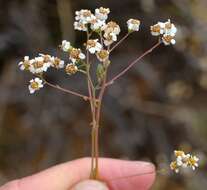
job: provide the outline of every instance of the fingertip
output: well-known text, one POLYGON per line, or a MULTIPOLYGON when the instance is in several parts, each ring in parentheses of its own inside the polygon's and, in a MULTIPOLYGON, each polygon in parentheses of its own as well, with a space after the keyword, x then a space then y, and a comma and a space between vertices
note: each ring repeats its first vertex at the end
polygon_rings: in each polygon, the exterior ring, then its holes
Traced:
POLYGON ((103 170, 104 172, 102 176, 107 176, 106 182, 107 181, 111 190, 117 190, 136 189, 145 190, 149 189, 152 185, 155 179, 155 167, 152 163, 136 161, 117 161, 110 160, 108 169, 106 169, 107 167, 107 161, 104 162, 105 166, 103 170), (108 177, 111 176, 110 178, 108 177))

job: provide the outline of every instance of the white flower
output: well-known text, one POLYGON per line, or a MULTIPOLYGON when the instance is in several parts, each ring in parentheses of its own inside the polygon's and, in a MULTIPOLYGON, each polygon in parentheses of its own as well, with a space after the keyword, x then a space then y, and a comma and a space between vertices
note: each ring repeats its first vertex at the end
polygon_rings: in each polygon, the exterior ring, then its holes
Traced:
POLYGON ((175 35, 177 31, 177 29, 173 23, 172 24, 169 18, 168 21, 164 23, 164 33, 171 36, 175 36, 175 35))
POLYGON ((25 56, 24 59, 24 61, 19 62, 18 66, 19 65, 20 66, 20 70, 29 70, 29 69, 31 65, 31 60, 29 60, 29 56, 25 56))
POLYGON ((81 50, 76 48, 72 48, 70 51, 70 58, 73 63, 74 63, 79 60, 84 60, 85 59, 85 55, 81 52, 81 50))
POLYGON ((174 38, 173 37, 173 36, 166 34, 164 34, 162 38, 163 43, 166 45, 170 45, 171 43, 173 46, 176 42, 174 38))
POLYGON ((57 69, 59 69, 64 68, 64 61, 56 57, 52 57, 51 60, 51 66, 57 69))
POLYGON ((109 8, 105 8, 102 7, 95 9, 95 15, 97 19, 102 20, 107 20, 108 16, 109 12, 110 14, 110 9, 109 8))
POLYGON ((52 57, 50 55, 46 54, 39 53, 39 56, 43 58, 43 62, 46 63, 50 64, 52 59, 52 57))
POLYGON ((102 27, 103 32, 104 30, 104 36, 103 34, 104 40, 104 44, 107 46, 111 44, 115 41, 117 41, 117 35, 119 35, 120 31, 121 31, 119 25, 116 23, 112 21, 106 24, 106 25, 102 27))
POLYGON ((76 30, 83 31, 87 31, 87 26, 81 22, 80 21, 78 22, 74 22, 74 29, 76 30))
POLYGON ((129 19, 127 22, 129 32, 130 31, 139 31, 140 23, 140 21, 136 19, 129 19))
POLYGON ((65 40, 63 40, 62 43, 61 47, 63 51, 68 52, 71 47, 71 45, 69 41, 65 40))
POLYGON ((37 56, 34 60, 33 58, 30 68, 30 72, 32 72, 34 74, 45 72, 46 72, 49 67, 51 66, 51 62, 50 61, 46 62, 45 61, 44 57, 42 56, 38 57, 37 56))
POLYGON ((96 52, 100 52, 102 48, 102 46, 98 41, 98 39, 92 39, 94 40, 91 39, 87 41, 86 45, 86 49, 90 51, 89 52, 92 54, 95 54, 96 52))
POLYGON ((104 36, 105 40, 104 38, 104 44, 107 46, 111 45, 113 42, 117 41, 117 35, 115 33, 111 32, 112 33, 105 33, 104 36))
POLYGON ((41 88, 43 88, 43 82, 40 78, 37 78, 30 80, 30 85, 28 86, 30 93, 30 94, 34 94, 33 93, 41 88))
POLYGON ((120 28, 120 26, 115 22, 111 21, 109 22, 104 26, 102 27, 102 31, 103 29, 105 33, 113 33, 117 35, 119 35, 120 31, 121 31, 120 28))
POLYGON ((153 36, 158 36, 164 33, 164 29, 165 25, 163 22, 158 22, 158 23, 150 27, 151 33, 153 36))
POLYGON ((90 12, 92 11, 85 9, 81 9, 83 10, 77 11, 75 13, 76 15, 75 20, 76 20, 82 23, 82 24, 86 24, 91 23, 89 22, 95 18, 95 16, 90 12))
POLYGON ((170 166, 171 170, 175 171, 177 174, 179 171, 179 166, 178 166, 176 161, 174 161, 170 163, 170 166))
POLYGON ((91 20, 90 24, 92 24, 90 26, 91 30, 95 31, 99 31, 100 30, 106 25, 104 20, 100 20, 96 18, 92 20, 91 20))
POLYGON ((188 164, 194 171, 197 166, 198 168, 198 164, 199 158, 195 156, 194 156, 191 155, 189 159, 188 160, 188 164))
POLYGON ((73 63, 69 63, 71 64, 67 64, 65 70, 68 75, 70 75, 74 74, 78 71, 78 67, 73 63))

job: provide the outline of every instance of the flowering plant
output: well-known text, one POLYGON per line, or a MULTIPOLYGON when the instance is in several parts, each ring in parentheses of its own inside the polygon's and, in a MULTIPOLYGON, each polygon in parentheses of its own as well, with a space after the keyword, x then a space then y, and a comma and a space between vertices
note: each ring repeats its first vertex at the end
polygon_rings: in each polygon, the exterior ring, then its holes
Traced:
MULTIPOLYGON (((137 19, 130 19, 127 21, 128 33, 118 41, 118 37, 121 31, 120 27, 116 22, 112 21, 107 22, 108 16, 111 11, 107 8, 96 8, 93 14, 90 10, 85 10, 85 9, 75 12, 75 16, 74 29, 81 31, 86 33, 86 40, 83 46, 84 50, 77 48, 67 40, 63 40, 59 48, 68 55, 67 63, 60 59, 60 58, 45 54, 40 54, 31 60, 27 55, 19 64, 21 70, 29 71, 36 76, 34 79, 30 80, 29 89, 30 93, 32 94, 44 87, 44 84, 62 91, 79 97, 90 103, 92 119, 91 136, 92 145, 91 150, 91 178, 94 179, 98 178, 99 168, 98 159, 99 161, 99 136, 100 118, 102 102, 104 94, 108 86, 112 85, 114 82, 122 76, 133 66, 140 60, 162 44, 166 46, 176 44, 175 36, 177 29, 173 23, 169 19, 165 22, 160 22, 150 27, 151 34, 158 37, 156 44, 155 44, 141 55, 137 57, 120 72, 110 79, 107 77, 108 71, 112 64, 111 61, 111 55, 114 49, 118 46, 130 35, 135 32, 139 31, 140 27, 140 21, 137 19), (88 91, 88 95, 84 95, 78 92, 73 91, 51 83, 46 80, 44 73, 48 71, 51 68, 58 70, 60 69, 64 69, 66 74, 71 75, 78 73, 85 74, 88 91), (92 70, 92 66, 96 68, 96 78, 94 79, 91 74, 92 70), (91 56, 96 57, 97 64, 93 63, 92 62, 91 56)), ((180 167, 184 167, 191 166, 194 170, 197 165, 198 158, 185 153, 181 151, 175 151, 176 161, 171 163, 171 169, 178 173, 180 167)))

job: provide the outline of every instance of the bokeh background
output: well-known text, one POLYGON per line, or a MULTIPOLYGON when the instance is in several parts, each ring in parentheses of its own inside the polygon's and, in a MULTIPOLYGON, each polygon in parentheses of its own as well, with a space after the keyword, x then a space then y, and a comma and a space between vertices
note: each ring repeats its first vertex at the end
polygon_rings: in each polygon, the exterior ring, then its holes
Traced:
MULTIPOLYGON (((134 34, 114 52, 109 77, 112 76, 123 68, 139 54, 156 43, 157 39, 150 35, 149 26, 159 21, 164 21, 169 18, 178 26, 177 45, 167 47, 161 46, 140 62, 123 77, 107 90, 104 100, 100 143, 102 156, 135 160, 147 160, 156 164, 158 169, 168 167, 172 157, 173 150, 181 148, 187 151, 192 151, 201 157, 200 168, 195 172, 186 172, 179 175, 173 175, 172 173, 158 174, 153 190, 182 190, 186 189, 193 190, 205 190, 207 185, 206 164, 207 140, 207 55, 207 0, 99 0, 87 1, 71 0, 0 0, 0 6, 0 185, 11 179, 23 177, 59 163, 85 156, 90 156, 90 109, 87 103, 76 97, 70 96, 50 88, 46 87, 34 95, 29 95, 27 85, 32 76, 19 70, 17 64, 25 55, 36 56, 38 52, 56 55, 56 48, 63 38, 79 46, 85 40, 83 33, 73 31, 74 11, 82 8, 93 9, 100 6, 109 7, 111 11, 110 18, 118 22, 122 28, 121 37, 126 33, 126 22, 128 18, 138 18, 142 22, 140 32, 134 34)), ((85 93, 87 92, 84 77, 80 74, 70 77, 63 72, 50 72, 47 76, 48 80, 56 84, 85 93)))

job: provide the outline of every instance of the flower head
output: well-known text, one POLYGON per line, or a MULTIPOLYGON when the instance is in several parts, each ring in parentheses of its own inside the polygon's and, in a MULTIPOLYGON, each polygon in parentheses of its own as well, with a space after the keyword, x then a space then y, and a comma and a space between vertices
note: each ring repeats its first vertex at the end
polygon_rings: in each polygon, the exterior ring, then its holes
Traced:
POLYGON ((60 59, 57 57, 52 57, 51 60, 51 66, 57 69, 65 68, 64 67, 64 61, 60 59))
POLYGON ((114 41, 117 41, 117 35, 119 35, 120 31, 121 31, 119 25, 115 22, 112 21, 108 22, 104 27, 103 25, 102 29, 104 32, 104 44, 107 46, 111 45, 114 41))
POLYGON ((78 67, 73 63, 69 63, 71 64, 67 64, 65 70, 68 75, 70 75, 74 74, 78 71, 78 67))
POLYGON ((166 45, 170 45, 171 43, 173 46, 176 42, 174 38, 173 37, 173 36, 166 34, 164 34, 162 38, 163 43, 166 45))
POLYGON ((75 20, 76 20, 84 24, 86 24, 90 23, 90 22, 95 16, 90 12, 92 11, 85 9, 81 9, 83 10, 77 11, 75 13, 76 15, 75 20))
POLYGON ((130 19, 127 21, 128 29, 130 32, 135 31, 139 31, 140 23, 140 21, 136 19, 130 19))
POLYGON ((47 71, 47 70, 51 65, 51 60, 50 62, 49 57, 43 56, 43 54, 42 54, 38 57, 36 57, 32 60, 30 68, 30 72, 32 72, 34 74, 42 73, 47 71))
POLYGON ((87 31, 87 26, 81 22, 80 21, 78 22, 74 22, 74 29, 76 30, 83 31, 87 31))
POLYGON ((194 171, 197 166, 198 168, 198 164, 199 158, 195 156, 194 156, 191 155, 188 160, 188 164, 194 171))
POLYGON ((178 166, 176 161, 174 161, 170 163, 170 166, 171 170, 175 171, 177 174, 179 171, 179 166, 178 166))
POLYGON ((95 14, 96 18, 100 20, 105 20, 103 21, 107 20, 108 16, 109 12, 110 14, 110 9, 109 8, 105 8, 102 7, 95 9, 95 14))
POLYGON ((158 36, 164 33, 164 28, 165 24, 161 22, 158 22, 158 23, 150 27, 151 33, 153 36, 158 36))
POLYGON ((71 61, 74 63, 77 61, 82 60, 86 59, 85 58, 85 56, 81 51, 81 49, 76 48, 72 48, 69 53, 71 61))
POLYGON ((175 35, 177 31, 177 29, 173 23, 172 24, 169 18, 168 21, 164 23, 164 33, 171 36, 175 36, 175 35))
POLYGON ((93 19, 92 19, 90 23, 91 25, 90 26, 91 30, 95 31, 99 31, 98 32, 102 30, 102 28, 106 25, 105 20, 100 20, 96 18, 95 18, 93 19))
POLYGON ((30 85, 28 86, 30 93, 30 94, 34 94, 33 93, 41 88, 43 88, 43 82, 40 78, 37 78, 30 80, 30 85))
POLYGON ((66 40, 63 40, 62 43, 61 47, 64 52, 68 52, 70 50, 71 46, 70 42, 66 40))
POLYGON ((19 65, 20 66, 20 70, 29 70, 31 65, 31 60, 29 60, 29 56, 25 56, 23 61, 19 62, 18 66, 19 65))
POLYGON ((96 52, 100 52, 102 48, 102 46, 98 41, 98 39, 92 39, 94 40, 91 39, 87 41, 86 45, 86 49, 90 51, 89 52, 92 54, 95 54, 96 52))

